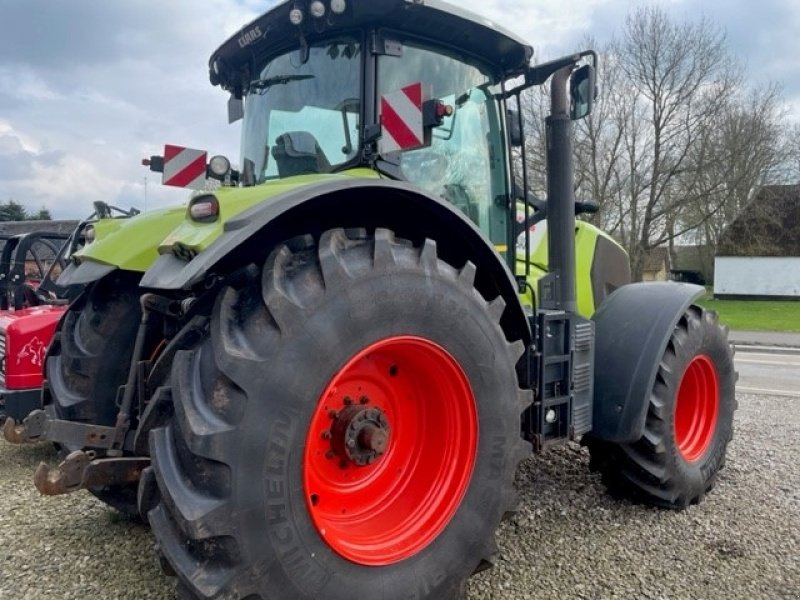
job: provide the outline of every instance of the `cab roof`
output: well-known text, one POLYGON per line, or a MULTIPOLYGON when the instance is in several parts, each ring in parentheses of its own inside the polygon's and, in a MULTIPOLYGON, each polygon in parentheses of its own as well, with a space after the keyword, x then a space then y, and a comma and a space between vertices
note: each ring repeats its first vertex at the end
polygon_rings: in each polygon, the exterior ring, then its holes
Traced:
POLYGON ((326 15, 319 19, 313 17, 308 10, 312 0, 286 0, 241 29, 212 54, 209 63, 211 83, 233 91, 241 80, 241 73, 253 59, 269 58, 299 44, 302 36, 309 44, 336 31, 370 28, 388 29, 415 37, 425 38, 476 58, 504 77, 520 74, 527 68, 533 55, 532 47, 512 33, 473 13, 440 0, 345 0, 346 10, 340 16, 332 13, 330 0, 322 0, 326 8, 326 15), (290 22, 290 10, 300 8, 304 14, 302 25, 296 26, 290 22))

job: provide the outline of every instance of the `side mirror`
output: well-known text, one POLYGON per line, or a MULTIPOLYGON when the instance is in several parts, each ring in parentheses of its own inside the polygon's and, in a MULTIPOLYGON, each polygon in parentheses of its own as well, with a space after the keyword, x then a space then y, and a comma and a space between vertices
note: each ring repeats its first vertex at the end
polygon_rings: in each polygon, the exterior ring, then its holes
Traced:
POLYGON ((232 94, 228 102, 228 121, 230 125, 244 118, 244 104, 243 99, 235 94, 232 94))
POLYGON ((573 120, 579 120, 584 118, 592 112, 593 105, 597 94, 595 75, 595 68, 590 65, 585 65, 575 71, 570 78, 570 97, 571 101, 570 112, 570 118, 573 120))
POLYGON ((509 143, 511 147, 521 147, 524 141, 520 124, 519 110, 507 109, 506 118, 508 131, 509 143))

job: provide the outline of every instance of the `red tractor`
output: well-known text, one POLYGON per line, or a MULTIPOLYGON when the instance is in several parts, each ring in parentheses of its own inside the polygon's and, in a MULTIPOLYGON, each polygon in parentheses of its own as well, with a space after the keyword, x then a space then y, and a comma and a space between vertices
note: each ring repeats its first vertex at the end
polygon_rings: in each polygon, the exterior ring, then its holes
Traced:
POLYGON ((0 419, 4 420, 7 414, 16 419, 23 418, 40 403, 44 360, 58 320, 66 310, 66 301, 55 301, 54 291, 58 296, 64 295, 55 286, 54 280, 66 264, 66 251, 70 243, 70 235, 41 231, 10 237, 5 240, 0 258, 0 419))

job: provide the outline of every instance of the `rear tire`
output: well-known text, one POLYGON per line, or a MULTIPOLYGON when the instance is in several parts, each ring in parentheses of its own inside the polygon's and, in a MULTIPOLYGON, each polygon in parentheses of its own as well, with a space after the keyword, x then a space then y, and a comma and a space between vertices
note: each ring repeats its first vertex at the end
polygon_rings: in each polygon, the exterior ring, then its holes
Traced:
POLYGON ((372 237, 362 232, 335 230, 324 233, 318 245, 309 238, 298 238, 277 249, 247 284, 220 292, 212 317, 210 337, 175 358, 172 377, 175 417, 167 426, 151 431, 151 458, 161 500, 147 513, 168 572, 176 574, 184 598, 338 599, 365 598, 455 598, 462 594, 466 580, 495 551, 494 532, 504 514, 515 506, 513 479, 517 464, 530 449, 519 437, 520 413, 525 407, 514 369, 522 344, 508 344, 499 323, 505 303, 499 298, 488 304, 474 288, 475 267, 468 263, 460 272, 438 259, 433 241, 416 248, 381 229, 372 237))
POLYGON ((736 409, 733 353, 727 339, 727 331, 718 325, 717 314, 693 305, 688 308, 676 326, 660 362, 655 384, 650 395, 644 433, 636 443, 618 444, 590 439, 591 468, 601 473, 605 484, 612 494, 667 508, 682 508, 702 501, 706 493, 713 488, 718 473, 724 464, 727 446, 733 435, 733 416, 736 409))

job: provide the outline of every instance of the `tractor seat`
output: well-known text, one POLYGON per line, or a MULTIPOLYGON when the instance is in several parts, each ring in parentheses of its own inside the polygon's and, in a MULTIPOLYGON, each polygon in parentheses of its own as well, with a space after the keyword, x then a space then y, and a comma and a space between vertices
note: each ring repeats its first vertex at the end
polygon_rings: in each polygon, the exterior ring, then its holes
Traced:
POLYGON ((277 137, 275 144, 272 148, 271 153, 276 162, 278 173, 281 178, 297 175, 313 173, 325 173, 331 171, 331 166, 314 136, 310 133, 305 131, 294 131, 285 133, 277 137))

